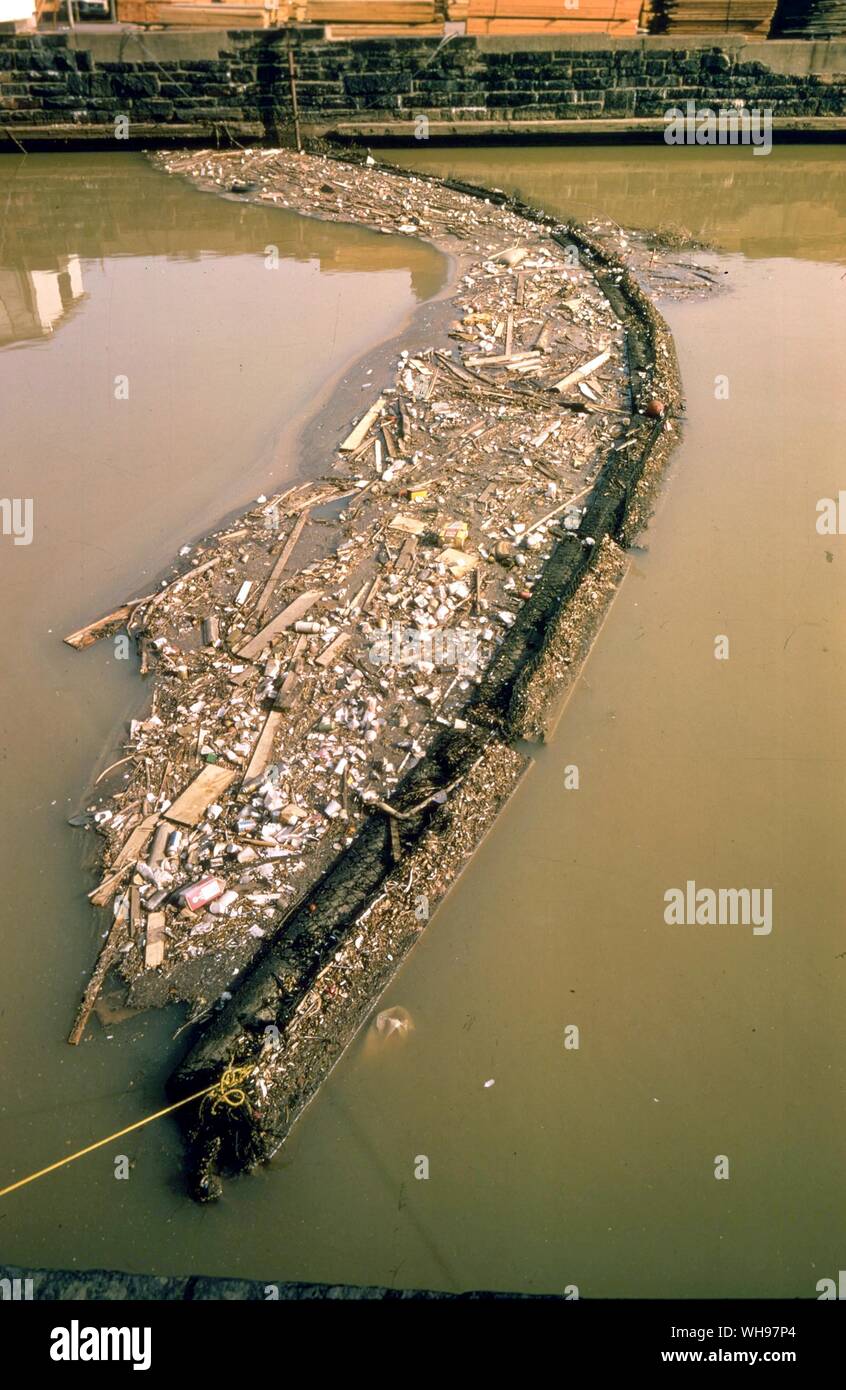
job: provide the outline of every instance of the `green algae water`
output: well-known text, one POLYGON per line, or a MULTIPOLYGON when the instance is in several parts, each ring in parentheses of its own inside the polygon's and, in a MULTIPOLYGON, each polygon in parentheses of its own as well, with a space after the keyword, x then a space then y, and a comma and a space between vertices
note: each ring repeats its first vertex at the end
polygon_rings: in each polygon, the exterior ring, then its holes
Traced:
MULTIPOLYGON (((748 150, 560 149, 411 150, 397 160, 511 190, 563 217, 611 217, 623 225, 681 227, 712 244, 726 293, 662 307, 676 338, 687 400, 685 427, 658 505, 576 687, 520 790, 378 1005, 405 1010, 414 1026, 397 1036, 364 1029, 269 1168, 229 1186, 217 1208, 197 1209, 181 1194, 179 1134, 168 1122, 123 1141, 131 1178, 117 1182, 109 1149, 8 1199, 3 1208, 4 1259, 25 1264, 437 1287, 557 1292, 575 1284, 583 1297, 808 1297, 842 1266, 846 1229, 842 1200, 846 950, 842 711, 846 694, 846 541, 817 530, 818 504, 845 486, 846 166, 830 150, 792 146, 756 160, 748 150), (704 887, 772 890, 772 930, 665 922, 665 894, 692 881, 704 887)), ((62 1040, 96 945, 66 815, 136 685, 102 647, 81 658, 54 646, 62 632, 109 606, 203 527, 269 484, 270 446, 287 404, 254 418, 268 383, 240 404, 263 361, 285 351, 257 300, 266 280, 245 281, 243 220, 256 211, 259 242, 281 242, 280 218, 164 183, 134 156, 104 157, 121 186, 109 242, 54 245, 55 256, 78 257, 86 291, 74 298, 75 266, 64 265, 65 322, 0 354, 7 452, 3 493, 36 496, 36 541, 4 561, 4 725, 3 1086, 0 1145, 11 1178, 153 1109, 180 1045, 178 1012, 89 1028, 90 1041, 73 1053, 62 1040), (148 261, 169 282, 158 311, 187 375, 125 430, 131 480, 93 469, 115 427, 73 401, 91 354, 111 391, 116 333, 139 354, 128 375, 160 370, 165 331, 150 342, 148 261), (214 264, 185 254, 205 216, 220 230, 214 264), (156 464, 170 437, 194 443, 181 476, 156 464), (170 243, 140 208, 155 196, 166 209, 170 243), (179 325, 206 303, 203 332, 179 342, 179 325), (136 509, 116 540, 110 531, 129 489, 136 509), (39 496, 54 540, 38 554, 39 496), (222 458, 211 446, 232 411, 236 419, 222 458), (75 503, 86 484, 103 517, 75 503), (190 274, 206 266, 205 288, 192 294, 190 274), (222 349, 229 371, 209 376, 222 349)), ((349 273, 369 312, 337 349, 337 367, 399 328, 414 302, 438 291, 440 263, 413 245, 348 233, 368 262, 349 273)), ((304 325, 338 269, 343 230, 289 218, 310 276, 298 291, 304 325)), ((92 178, 97 158, 62 157, 45 166, 56 207, 69 204, 71 174, 92 178)), ((5 227, 25 246, 26 206, 5 184, 5 227)), ((304 382, 291 411, 303 415, 328 378, 304 382)), ((25 197, 41 197, 31 156, 25 197)))

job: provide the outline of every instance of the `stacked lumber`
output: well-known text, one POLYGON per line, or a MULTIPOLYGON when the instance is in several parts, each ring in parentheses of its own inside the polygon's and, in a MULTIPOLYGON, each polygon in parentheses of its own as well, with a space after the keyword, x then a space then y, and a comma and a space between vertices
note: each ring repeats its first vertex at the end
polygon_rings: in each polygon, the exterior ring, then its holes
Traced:
POLYGON ((438 16, 435 0, 305 0, 305 4, 295 6, 304 9, 306 22, 311 23, 386 25, 410 26, 434 22, 438 16))
POLYGON ((737 32, 753 38, 764 39, 768 37, 775 7, 775 0, 655 0, 655 21, 652 32, 673 34, 700 34, 737 32))
POLYGON ((116 0, 116 18, 118 22, 143 25, 149 22, 147 16, 148 0, 116 0))
POLYGON ((352 38, 370 38, 396 36, 413 38, 422 37, 442 37, 444 32, 443 22, 427 24, 352 24, 332 24, 326 26, 325 33, 327 40, 338 40, 352 38))
POLYGON ((415 36, 441 36, 443 32, 443 4, 436 0, 255 0, 251 3, 231 3, 227 0, 117 0, 117 19, 128 23, 233 29, 283 26, 291 22, 326 25, 328 38, 369 37, 400 34, 415 36))
POLYGON ((257 0, 253 3, 215 3, 208 0, 116 0, 118 22, 131 24, 235 30, 272 27, 288 22, 290 7, 289 0, 257 0))
POLYGON ((516 35, 534 33, 568 34, 588 32, 601 32, 627 36, 636 34, 642 0, 579 0, 571 9, 561 0, 463 0, 462 4, 450 3, 448 9, 449 18, 458 18, 459 9, 466 18, 466 32, 470 35, 516 35))
POLYGON ((797 38, 836 37, 846 35, 846 0, 779 0, 772 31, 774 37, 797 38))
POLYGON ((443 36, 443 10, 436 0, 299 0, 295 0, 296 19, 300 22, 327 24, 326 37, 330 39, 362 38, 401 35, 412 37, 443 36))
POLYGON ((183 3, 153 2, 147 5, 151 23, 178 26, 231 29, 270 28, 278 22, 275 8, 269 3, 244 4, 214 3, 194 3, 190 0, 182 0, 183 3))

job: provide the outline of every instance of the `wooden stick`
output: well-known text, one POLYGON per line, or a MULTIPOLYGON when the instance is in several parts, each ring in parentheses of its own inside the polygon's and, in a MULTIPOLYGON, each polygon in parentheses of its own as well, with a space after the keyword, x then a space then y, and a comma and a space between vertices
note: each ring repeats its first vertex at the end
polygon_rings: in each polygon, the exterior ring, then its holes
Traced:
POLYGON ((317 656, 316 661, 321 667, 328 668, 345 645, 349 642, 351 635, 349 632, 342 632, 317 656))
POLYGON ((563 392, 571 386, 583 381, 601 367, 611 357, 611 349, 607 348, 595 357, 554 384, 554 389, 563 392))
POLYGON ((387 454, 390 459, 394 459, 398 457, 398 451, 396 441, 390 425, 383 420, 381 428, 382 435, 385 443, 387 454))
POLYGON ((364 442, 373 424, 378 417, 384 405, 384 399, 381 395, 368 410, 339 447, 342 452, 349 452, 355 450, 364 442))
POLYGON ((114 894, 117 884, 129 866, 140 856, 152 834, 159 815, 152 813, 139 823, 128 835, 109 870, 103 880, 87 897, 95 906, 105 906, 114 894))
POLYGON ((243 776, 242 785, 246 787, 256 781, 260 781, 271 759, 276 732, 283 717, 281 712, 274 710, 269 713, 255 746, 248 766, 243 776))
POLYGON ((97 778, 93 785, 96 787, 107 775, 125 762, 134 760, 138 757, 137 753, 131 753, 108 766, 97 778))
POLYGON ((546 352, 553 329, 552 321, 547 319, 542 325, 537 334, 532 346, 535 351, 546 352))
POLYGON ((164 934, 165 916, 164 912, 150 912, 147 917, 147 923, 145 949, 145 969, 156 969, 160 967, 164 959, 165 941, 164 934))
POLYGON ((361 611, 366 613, 375 598, 381 587, 382 579, 382 575, 378 574, 375 578, 361 607, 361 611))
POLYGON ((246 642, 238 651, 237 655, 242 659, 251 659, 259 655, 278 633, 282 632, 304 616, 311 606, 322 596, 322 591, 307 591, 294 600, 262 629, 256 636, 246 642))
POLYGON ((514 353, 506 352, 496 355, 480 354, 465 358, 465 364, 470 366, 497 365, 534 361, 539 360, 540 353, 532 349, 514 353))
POLYGON ((142 598, 128 602, 101 618, 63 639, 65 643, 78 650, 89 646, 106 634, 111 627, 126 624, 132 617, 136 609, 147 604, 146 614, 150 612, 167 594, 173 587, 195 577, 219 563, 221 556, 216 556, 166 584, 164 588, 142 598))
MULTIPOLYGON (((145 621, 149 614, 165 597, 174 587, 196 577, 217 565, 222 557, 218 555, 204 562, 169 582, 151 598, 145 611, 145 621)), ((147 603, 147 599, 141 602, 147 603)))
POLYGON ((275 587, 290 557, 309 516, 309 509, 305 509, 299 516, 264 586, 254 610, 254 615, 258 617, 262 614, 268 603, 275 587))
POLYGON ((528 535, 548 521, 552 519, 565 509, 592 489, 594 482, 593 481, 579 492, 570 496, 567 500, 539 519, 529 526, 523 534, 528 535))
POLYGON ((114 919, 106 940, 101 950, 78 1011, 71 1031, 68 1037, 68 1044, 77 1046, 81 1040, 89 1018, 101 989, 105 976, 117 953, 118 946, 125 924, 125 916, 120 912, 114 919))
POLYGON ((457 777, 445 787, 438 790, 405 811, 398 810, 382 800, 375 798, 366 799, 359 794, 360 798, 366 807, 377 809, 392 818, 403 820, 411 819, 422 812, 442 793, 447 794, 468 776, 481 759, 481 754, 466 774, 462 774, 457 777))
POLYGON ((77 650, 84 649, 106 635, 111 628, 116 628, 127 623, 136 607, 149 601, 154 595, 147 595, 146 597, 123 605, 97 620, 64 638, 65 643, 77 650))

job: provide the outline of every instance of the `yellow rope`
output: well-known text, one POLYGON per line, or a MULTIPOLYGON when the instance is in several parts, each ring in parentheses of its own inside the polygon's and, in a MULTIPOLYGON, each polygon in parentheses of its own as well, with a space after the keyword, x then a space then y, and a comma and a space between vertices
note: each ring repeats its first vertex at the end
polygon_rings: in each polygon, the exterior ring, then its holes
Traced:
POLYGON ((243 1084, 252 1071, 253 1067, 227 1064, 220 1078, 210 1086, 189 1096, 86 1147, 0 1190, 0 1198, 4 1196, 142 1127, 177 1110, 193 1101, 203 1098, 208 1099, 214 1094, 211 1107, 213 1114, 224 1104, 235 1108, 248 1103, 243 1084))

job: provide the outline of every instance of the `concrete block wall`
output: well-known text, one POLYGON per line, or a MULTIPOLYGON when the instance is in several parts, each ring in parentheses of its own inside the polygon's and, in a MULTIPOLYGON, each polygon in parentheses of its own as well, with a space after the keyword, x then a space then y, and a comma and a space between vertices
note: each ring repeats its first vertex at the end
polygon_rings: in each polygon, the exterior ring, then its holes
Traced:
MULTIPOLYGON (((846 116, 846 43, 747 43, 742 39, 604 39, 600 37, 492 40, 459 38, 439 48, 437 40, 389 39, 340 43, 324 42, 321 31, 305 30, 297 36, 298 99, 303 123, 310 130, 326 129, 341 121, 379 119, 410 125, 416 115, 460 121, 574 119, 610 117, 661 117, 668 108, 692 100, 709 107, 739 103, 785 116, 846 116)), ((238 133, 273 138, 292 116, 285 35, 278 32, 112 33, 0 35, 0 126, 10 131, 58 126, 107 131, 121 114, 133 125, 192 126, 223 139, 238 133)))

